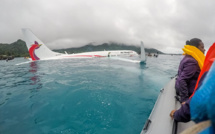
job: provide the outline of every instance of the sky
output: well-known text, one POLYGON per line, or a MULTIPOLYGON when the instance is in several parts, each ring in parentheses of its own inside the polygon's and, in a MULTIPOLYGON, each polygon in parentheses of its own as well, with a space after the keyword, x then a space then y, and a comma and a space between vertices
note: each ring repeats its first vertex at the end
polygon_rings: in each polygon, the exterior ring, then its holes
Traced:
POLYGON ((215 7, 214 9, 215 1, 213 0, 0 0, 0 43, 11 43, 20 39, 24 40, 21 30, 23 28, 28 28, 50 48, 55 49, 67 48, 83 46, 89 43, 98 44, 112 42, 123 43, 138 46, 142 40, 146 48, 154 48, 166 53, 182 53, 182 49, 186 41, 195 38, 200 38, 205 45, 206 50, 215 42, 215 7))

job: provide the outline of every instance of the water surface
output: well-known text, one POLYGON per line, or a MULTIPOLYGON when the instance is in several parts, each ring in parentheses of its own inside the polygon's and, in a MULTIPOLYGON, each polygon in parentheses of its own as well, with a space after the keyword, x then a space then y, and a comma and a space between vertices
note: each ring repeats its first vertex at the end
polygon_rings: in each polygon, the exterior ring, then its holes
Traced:
POLYGON ((77 59, 57 60, 33 62, 17 66, 15 64, 27 61, 22 58, 17 58, 10 62, 0 61, 1 68, 0 71, 0 133, 7 134, 21 133, 42 134, 118 134, 139 134, 152 109, 160 90, 177 72, 178 65, 180 60, 180 56, 159 55, 159 58, 148 57, 146 65, 141 65, 123 61, 106 58, 82 59, 77 59))

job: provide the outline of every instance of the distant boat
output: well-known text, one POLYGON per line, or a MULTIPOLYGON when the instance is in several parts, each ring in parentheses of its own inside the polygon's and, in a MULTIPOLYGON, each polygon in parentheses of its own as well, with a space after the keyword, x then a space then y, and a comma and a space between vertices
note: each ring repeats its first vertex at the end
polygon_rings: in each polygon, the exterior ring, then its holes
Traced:
POLYGON ((0 56, 0 60, 4 60, 8 61, 9 60, 13 60, 14 58, 14 56, 1 55, 0 56))

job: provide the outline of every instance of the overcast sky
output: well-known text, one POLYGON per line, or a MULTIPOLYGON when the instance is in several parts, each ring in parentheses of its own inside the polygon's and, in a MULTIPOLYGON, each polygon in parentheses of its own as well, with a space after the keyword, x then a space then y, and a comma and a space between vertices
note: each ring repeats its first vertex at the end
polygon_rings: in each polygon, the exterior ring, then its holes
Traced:
POLYGON ((182 53, 181 49, 185 44, 186 40, 196 37, 202 39, 207 50, 215 40, 215 0, 0 0, 0 43, 10 43, 14 42, 18 39, 23 39, 21 31, 21 28, 30 28, 36 36, 42 40, 46 45, 52 49, 66 48, 82 46, 91 42, 97 44, 111 41, 136 45, 139 45, 142 40, 147 48, 154 48, 169 53, 182 53))

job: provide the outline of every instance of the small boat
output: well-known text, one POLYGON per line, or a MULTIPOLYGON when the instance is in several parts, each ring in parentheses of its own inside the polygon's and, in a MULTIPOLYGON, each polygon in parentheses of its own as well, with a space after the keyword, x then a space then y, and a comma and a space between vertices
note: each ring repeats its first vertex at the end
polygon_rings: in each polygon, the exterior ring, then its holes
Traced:
POLYGON ((29 57, 24 57, 24 59, 29 59, 29 57))
POLYGON ((186 129, 196 124, 192 121, 191 121, 187 123, 180 123, 173 120, 170 116, 170 112, 175 109, 179 109, 181 105, 181 103, 177 100, 175 98, 176 94, 175 89, 175 83, 176 79, 174 76, 168 83, 165 87, 160 90, 160 93, 157 99, 153 109, 141 132, 141 134, 178 134, 185 130, 186 129))

